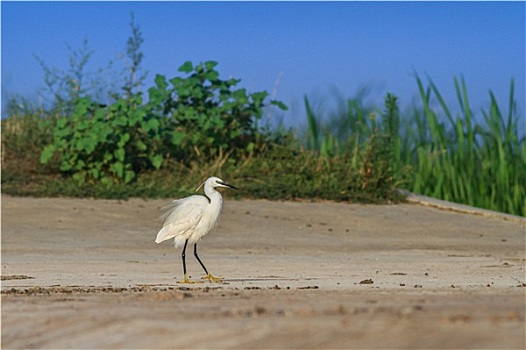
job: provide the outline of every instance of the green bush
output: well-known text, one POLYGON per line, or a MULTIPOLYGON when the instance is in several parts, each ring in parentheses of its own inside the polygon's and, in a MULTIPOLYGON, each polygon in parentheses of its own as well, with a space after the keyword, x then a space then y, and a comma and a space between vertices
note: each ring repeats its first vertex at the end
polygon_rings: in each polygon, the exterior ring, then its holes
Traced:
MULTIPOLYGON (((155 79, 156 86, 149 89, 150 104, 153 110, 163 121, 163 137, 167 155, 180 162, 187 163, 197 158, 211 158, 220 151, 239 150, 252 151, 259 136, 257 122, 263 115, 264 102, 269 94, 265 91, 248 94, 244 88, 235 88, 240 79, 220 80, 218 72, 214 69, 218 62, 208 61, 194 66, 188 61, 179 68, 180 72, 186 73, 187 77, 176 77, 167 82, 165 76, 157 75, 155 79)), ((285 110, 285 105, 278 101, 269 102, 285 110)))
MULTIPOLYGON (((263 115, 264 100, 268 97, 267 91, 248 94, 245 89, 234 89, 241 80, 231 79, 224 81, 219 79, 219 74, 214 68, 218 63, 211 61, 194 66, 189 61, 182 65, 179 70, 190 75, 184 78, 177 77, 170 80, 170 87, 163 75, 157 75, 155 80, 156 86, 149 89, 149 101, 144 104, 141 92, 129 95, 108 106, 101 105, 86 97, 78 99, 72 116, 58 119, 53 131, 53 142, 45 147, 41 155, 41 163, 49 163, 58 152, 61 171, 72 176, 80 182, 100 180, 103 184, 120 183, 129 183, 142 171, 160 168, 165 158, 174 158, 178 162, 185 164, 196 158, 212 159, 218 152, 226 152, 238 149, 252 152, 259 137, 256 121, 263 115)), ((281 108, 287 108, 279 101, 270 101, 281 108)))
POLYGON ((41 163, 48 163, 57 151, 60 156, 60 170, 67 174, 72 174, 75 180, 82 182, 86 180, 99 180, 106 184, 120 182, 129 183, 140 171, 151 168, 159 168, 162 163, 162 156, 159 152, 161 142, 159 134, 159 120, 149 112, 147 105, 142 105, 142 95, 138 94, 129 99, 120 99, 110 106, 101 106, 87 98, 80 99, 76 105, 73 116, 58 119, 53 132, 53 142, 45 147, 41 155, 41 163))

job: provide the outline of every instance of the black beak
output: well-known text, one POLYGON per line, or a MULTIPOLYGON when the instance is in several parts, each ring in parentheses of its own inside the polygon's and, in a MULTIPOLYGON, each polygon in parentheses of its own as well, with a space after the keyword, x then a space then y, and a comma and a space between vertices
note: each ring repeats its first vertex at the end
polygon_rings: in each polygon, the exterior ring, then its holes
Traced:
POLYGON ((225 187, 227 187, 233 189, 238 190, 238 188, 234 186, 227 183, 221 182, 217 182, 221 185, 225 187))

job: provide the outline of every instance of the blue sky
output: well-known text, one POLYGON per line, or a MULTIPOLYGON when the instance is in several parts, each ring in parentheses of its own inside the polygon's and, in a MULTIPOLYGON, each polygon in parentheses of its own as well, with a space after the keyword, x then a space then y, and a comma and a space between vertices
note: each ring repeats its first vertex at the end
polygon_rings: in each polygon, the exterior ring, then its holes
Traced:
POLYGON ((276 98, 288 104, 291 110, 283 115, 285 122, 291 124, 304 122, 302 99, 305 94, 319 102, 333 102, 335 91, 343 97, 352 97, 363 87, 369 87, 369 100, 380 105, 386 92, 396 93, 403 108, 418 96, 413 72, 432 78, 448 101, 456 102, 452 77, 463 75, 467 83, 472 108, 477 111, 488 103, 490 88, 504 108, 507 104, 510 81, 515 78, 516 95, 520 109, 524 112, 525 98, 525 2, 21 2, 1 1, 1 48, 2 106, 9 95, 20 95, 36 100, 39 88, 43 86, 43 71, 32 54, 37 54, 48 66, 66 69, 69 55, 65 43, 77 50, 85 37, 94 51, 88 70, 94 71, 112 61, 122 65, 119 55, 125 53, 126 41, 130 35, 130 12, 134 11, 136 21, 143 33, 144 66, 149 72, 146 88, 152 85, 156 73, 163 74, 170 78, 178 75, 177 68, 187 60, 195 61, 218 60, 220 76, 241 78, 244 87, 251 91, 274 90, 276 81, 280 76, 276 98))

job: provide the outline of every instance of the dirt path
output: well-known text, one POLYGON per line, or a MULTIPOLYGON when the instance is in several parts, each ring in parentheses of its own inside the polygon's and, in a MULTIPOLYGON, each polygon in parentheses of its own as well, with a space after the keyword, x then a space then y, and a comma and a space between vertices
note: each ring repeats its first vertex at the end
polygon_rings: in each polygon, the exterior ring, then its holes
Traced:
MULTIPOLYGON (((199 243, 200 256, 211 272, 225 277, 225 284, 179 285, 181 274, 180 252, 169 243, 155 244, 154 239, 161 224, 157 219, 166 201, 146 201, 135 199, 125 202, 98 200, 17 198, 2 196, 2 348, 386 348, 525 348, 525 221, 461 214, 418 205, 374 206, 340 204, 226 200, 224 213, 218 229, 199 243)), ((189 272, 194 281, 203 275, 191 253, 186 255, 189 272)))

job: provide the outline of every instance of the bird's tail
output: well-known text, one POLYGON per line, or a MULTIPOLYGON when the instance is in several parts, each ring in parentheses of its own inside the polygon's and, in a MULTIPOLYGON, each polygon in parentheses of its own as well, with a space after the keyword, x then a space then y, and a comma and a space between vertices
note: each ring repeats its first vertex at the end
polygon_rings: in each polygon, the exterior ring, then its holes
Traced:
POLYGON ((183 246, 187 238, 185 235, 178 234, 174 234, 173 226, 169 225, 164 227, 159 231, 155 240, 155 243, 159 244, 160 243, 167 240, 174 238, 175 248, 183 246))
POLYGON ((166 227, 163 227, 158 233, 156 239, 155 238, 155 243, 160 243, 166 240, 175 237, 172 235, 170 236, 166 227))

